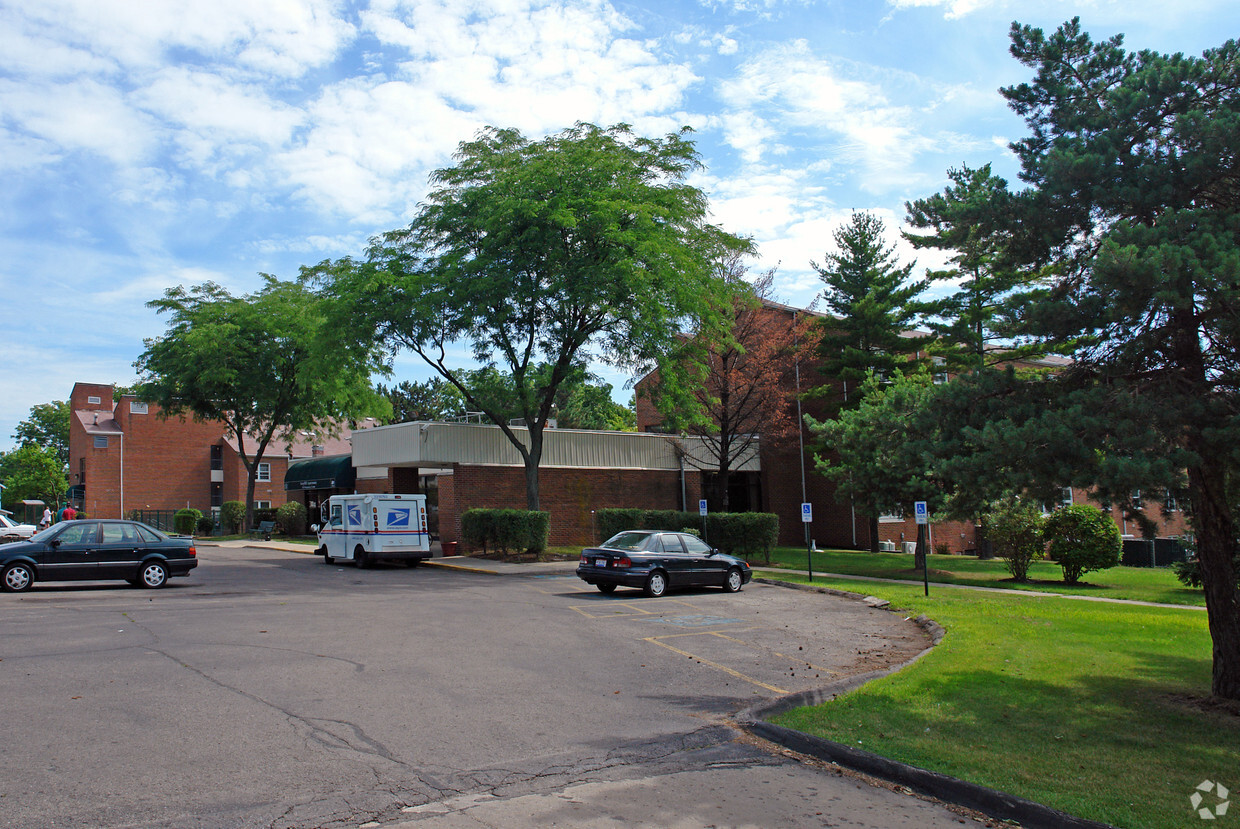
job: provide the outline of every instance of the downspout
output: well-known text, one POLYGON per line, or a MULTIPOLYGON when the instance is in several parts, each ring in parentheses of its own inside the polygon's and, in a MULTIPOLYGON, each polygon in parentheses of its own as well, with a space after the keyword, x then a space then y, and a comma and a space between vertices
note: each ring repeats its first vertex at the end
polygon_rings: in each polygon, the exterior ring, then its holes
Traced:
POLYGON ((119 490, 120 508, 120 518, 125 518, 124 505, 124 432, 120 432, 120 486, 119 490))
POLYGON ((684 452, 682 447, 677 453, 679 463, 680 471, 681 499, 681 512, 687 511, 687 502, 686 479, 685 473, 684 452))

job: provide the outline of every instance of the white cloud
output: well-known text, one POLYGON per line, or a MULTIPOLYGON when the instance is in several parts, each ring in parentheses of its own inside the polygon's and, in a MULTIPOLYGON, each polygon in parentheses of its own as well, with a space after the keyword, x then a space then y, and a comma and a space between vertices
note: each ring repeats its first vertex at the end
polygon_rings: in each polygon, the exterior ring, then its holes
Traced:
POLYGON ((922 7, 944 7, 944 18, 949 19, 957 19, 980 9, 998 5, 1006 5, 1002 0, 887 0, 895 9, 899 10, 922 7))
POLYGON ((119 90, 90 79, 80 79, 58 84, 39 85, 23 84, 10 80, 0 81, 0 117, 7 128, 32 134, 66 151, 89 151, 120 164, 135 162, 144 157, 156 140, 157 125, 141 113, 134 110, 119 90))
POLYGON ((339 16, 342 5, 334 0, 215 0, 209 3, 136 3, 129 0, 39 0, 9 11, 4 22, 32 43, 50 39, 60 45, 42 62, 29 61, 29 49, 21 49, 11 58, 0 58, 0 64, 10 69, 23 65, 30 74, 62 74, 104 61, 129 71, 159 68, 178 50, 204 61, 225 61, 238 69, 293 78, 330 61, 353 36, 353 27, 339 16))

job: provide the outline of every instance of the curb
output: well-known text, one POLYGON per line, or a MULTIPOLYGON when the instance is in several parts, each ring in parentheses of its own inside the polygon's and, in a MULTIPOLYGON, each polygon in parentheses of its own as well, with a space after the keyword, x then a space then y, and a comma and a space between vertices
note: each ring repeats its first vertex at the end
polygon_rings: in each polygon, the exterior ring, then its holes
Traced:
MULTIPOLYGON (((738 713, 734 720, 745 731, 796 752, 845 767, 907 788, 917 793, 984 813, 996 819, 1013 821, 1032 829, 1115 829, 1112 825, 1076 817, 1048 806, 980 785, 896 761, 870 752, 770 723, 765 719, 795 708, 822 704, 879 678, 901 671, 917 662, 939 644, 946 633, 943 627, 923 615, 913 620, 931 636, 931 645, 903 663, 890 668, 869 672, 834 682, 820 688, 761 702, 738 713)), ((864 601, 873 597, 836 589, 754 578, 762 583, 864 601)))
POLYGON ((487 575, 498 576, 502 574, 495 570, 444 562, 433 558, 424 560, 422 566, 426 566, 474 573, 487 575))

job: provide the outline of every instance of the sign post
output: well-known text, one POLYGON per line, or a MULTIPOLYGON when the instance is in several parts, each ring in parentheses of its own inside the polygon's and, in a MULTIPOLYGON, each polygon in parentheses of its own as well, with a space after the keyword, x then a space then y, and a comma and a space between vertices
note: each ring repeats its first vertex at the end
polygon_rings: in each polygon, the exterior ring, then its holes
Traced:
POLYGON ((812 522, 812 503, 801 503, 801 519, 805 527, 807 542, 807 573, 809 582, 813 582, 812 552, 813 546, 810 542, 810 525, 812 522))
POLYGON ((707 523, 706 519, 708 512, 708 505, 706 499, 699 499, 699 510, 702 521, 702 525, 703 541, 708 543, 707 530, 707 523))
POLYGON ((915 519, 918 531, 915 557, 920 563, 923 570, 924 584, 924 593, 928 597, 928 557, 926 547, 926 530, 928 523, 927 501, 916 501, 914 505, 915 519))

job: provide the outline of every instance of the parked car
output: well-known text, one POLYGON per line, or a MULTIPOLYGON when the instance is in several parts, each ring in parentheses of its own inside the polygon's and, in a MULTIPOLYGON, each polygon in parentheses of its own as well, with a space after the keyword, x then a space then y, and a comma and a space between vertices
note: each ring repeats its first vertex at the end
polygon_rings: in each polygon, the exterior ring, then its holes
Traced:
POLYGON ((13 521, 6 515, 0 514, 0 542, 6 542, 14 540, 23 540, 28 539, 33 535, 36 530, 36 526, 29 524, 20 524, 13 521))
POLYGON ((29 540, 0 544, 0 587, 9 592, 21 592, 29 589, 35 581, 123 579, 138 587, 151 588, 165 587, 170 577, 187 575, 198 563, 192 537, 169 536, 141 522, 121 520, 88 520, 64 521, 35 534, 29 540))
POLYGON ((752 570, 744 560, 719 553, 697 537, 688 533, 637 530, 618 533, 598 547, 583 549, 576 572, 578 576, 604 593, 611 593, 619 586, 642 588, 649 597, 663 596, 669 588, 688 586, 720 586, 727 592, 736 592, 752 579, 752 570))

